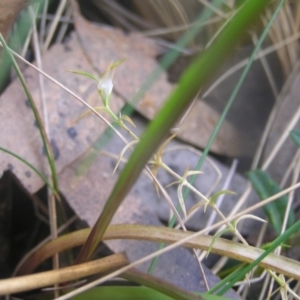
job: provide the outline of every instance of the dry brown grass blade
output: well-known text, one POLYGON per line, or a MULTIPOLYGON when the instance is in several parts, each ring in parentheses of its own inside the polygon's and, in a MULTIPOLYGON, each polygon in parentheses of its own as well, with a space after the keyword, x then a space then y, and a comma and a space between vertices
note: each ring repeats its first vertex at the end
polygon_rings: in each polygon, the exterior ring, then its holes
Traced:
MULTIPOLYGON (((120 239, 134 239, 168 243, 172 244, 180 240, 192 235, 192 232, 175 230, 170 228, 143 225, 125 224, 113 225, 109 226, 104 235, 103 240, 120 239)), ((24 264, 20 269, 18 274, 27 274, 31 272, 45 259, 51 256, 59 251, 63 251, 79 245, 83 244, 90 232, 90 229, 84 229, 61 237, 46 244, 32 255, 24 264)), ((233 258, 243 262, 250 263, 260 256, 264 250, 219 238, 214 243, 211 252, 216 254, 233 258)), ((265 269, 269 269, 284 275, 300 280, 300 263, 288 258, 271 254, 258 265, 265 269)), ((210 249, 213 240, 213 236, 199 236, 187 242, 183 245, 185 247, 199 249, 206 251, 210 249)))
POLYGON ((0 280, 0 295, 2 295, 27 291, 69 281, 88 276, 95 274, 107 272, 115 270, 128 264, 129 262, 126 256, 122 253, 118 254, 115 254, 108 257, 81 264, 74 266, 63 268, 62 269, 43 272, 31 275, 0 280))
MULTIPOLYGON (((284 5, 280 11, 278 17, 275 21, 269 33, 269 36, 273 44, 275 44, 299 32, 300 20, 300 2, 298 1, 294 3, 290 1, 286 1, 284 5)), ((281 63, 284 72, 286 77, 290 73, 294 65, 298 59, 299 45, 296 40, 294 43, 290 44, 283 48, 277 50, 277 54, 281 63)), ((265 25, 272 13, 270 9, 266 11, 266 16, 262 18, 262 23, 265 25)))

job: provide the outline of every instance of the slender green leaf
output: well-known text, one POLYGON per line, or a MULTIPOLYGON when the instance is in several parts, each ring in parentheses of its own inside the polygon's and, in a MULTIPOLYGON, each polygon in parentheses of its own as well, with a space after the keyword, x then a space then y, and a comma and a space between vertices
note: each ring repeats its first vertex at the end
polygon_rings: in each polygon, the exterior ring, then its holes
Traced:
POLYGON ((211 204, 215 204, 216 201, 219 197, 220 196, 225 194, 226 195, 228 194, 235 195, 236 193, 230 190, 222 190, 218 192, 217 192, 210 197, 210 202, 211 204))
MULTIPOLYGON (((239 273, 243 271, 243 267, 244 269, 246 265, 247 266, 245 263, 243 263, 239 266, 237 266, 237 268, 233 271, 225 278, 218 283, 207 292, 207 294, 210 294, 215 293, 225 286, 226 286, 226 284, 235 278, 239 273)), ((219 293, 218 293, 219 295, 221 294, 219 293)))
POLYGON ((218 277, 222 279, 223 278, 224 278, 242 266, 245 263, 241 263, 240 261, 230 258, 229 258, 223 267, 217 274, 218 277))
POLYGON ((57 195, 59 191, 58 185, 57 174, 55 165, 55 161, 51 145, 49 141, 43 125, 43 123, 30 91, 27 85, 24 77, 15 59, 1 34, 0 35, 0 40, 4 49, 12 63, 28 99, 40 132, 40 134, 46 154, 51 172, 52 182, 57 195))
POLYGON ((30 168, 44 181, 54 194, 56 194, 56 192, 53 187, 48 181, 45 175, 40 172, 40 171, 27 161, 26 160, 15 153, 7 149, 0 146, 0 150, 11 155, 12 156, 16 158, 25 164, 30 168))
MULTIPOLYGON (((249 272, 255 267, 266 257, 271 253, 280 245, 285 242, 285 241, 291 237, 291 235, 300 230, 300 221, 298 221, 289 228, 281 235, 276 238, 272 243, 270 247, 254 261, 245 267, 237 270, 238 271, 235 271, 226 278, 223 280, 217 285, 222 286, 224 286, 222 290, 218 292, 218 296, 223 294, 231 288, 236 282, 240 280, 249 272)), ((208 292, 208 293, 212 293, 215 288, 215 287, 208 292)))
POLYGON ((300 130, 295 129, 290 132, 290 136, 293 141, 296 145, 296 146, 300 148, 300 130))
MULTIPOLYGON (((261 200, 263 200, 276 194, 280 192, 281 190, 277 183, 273 181, 271 177, 265 172, 260 170, 256 170, 248 172, 248 177, 252 184, 254 189, 258 194, 261 200)), ((278 236, 280 235, 287 204, 287 196, 283 196, 275 201, 264 206, 264 211, 271 225, 274 229, 278 236)), ((289 215, 288 222, 288 227, 295 223, 295 214, 293 210, 291 210, 289 215)))
POLYGON ((84 71, 78 70, 69 70, 68 72, 84 76, 89 78, 97 82, 99 81, 99 78, 92 74, 84 71))
POLYGON ((213 238, 208 250, 207 251, 206 258, 207 258, 211 251, 214 245, 214 244, 217 240, 218 239, 224 234, 227 233, 231 233, 233 230, 230 228, 227 227, 222 230, 216 233, 213 238))
POLYGON ((130 190, 147 162, 174 124, 189 106, 198 92, 199 88, 208 80, 224 60, 226 56, 245 32, 256 17, 268 1, 266 0, 255 0, 247 2, 241 10, 236 14, 220 36, 210 47, 191 64, 180 79, 179 84, 157 116, 150 125, 125 166, 101 214, 76 260, 76 264, 90 259, 101 239, 112 218, 122 201, 130 190))

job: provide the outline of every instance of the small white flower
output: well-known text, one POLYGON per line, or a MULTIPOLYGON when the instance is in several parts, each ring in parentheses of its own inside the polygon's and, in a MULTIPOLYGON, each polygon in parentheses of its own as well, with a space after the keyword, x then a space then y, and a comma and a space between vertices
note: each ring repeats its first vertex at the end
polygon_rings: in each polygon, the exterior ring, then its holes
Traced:
POLYGON ((109 101, 113 88, 113 77, 115 68, 125 60, 123 59, 122 59, 115 62, 112 62, 108 68, 103 74, 100 78, 98 84, 98 91, 100 95, 105 107, 108 107, 109 105, 109 101))
POLYGON ((113 80, 112 82, 113 77, 114 69, 109 69, 111 70, 106 71, 100 79, 98 83, 98 90, 105 106, 107 106, 109 101, 109 99, 113 89, 113 80))

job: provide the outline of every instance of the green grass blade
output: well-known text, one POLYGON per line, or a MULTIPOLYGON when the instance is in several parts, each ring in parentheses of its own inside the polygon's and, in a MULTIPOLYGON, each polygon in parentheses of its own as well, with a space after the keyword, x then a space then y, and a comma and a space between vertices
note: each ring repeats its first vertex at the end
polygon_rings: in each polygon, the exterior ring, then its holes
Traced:
POLYGON ((43 123, 34 102, 33 98, 27 85, 24 77, 10 50, 1 34, 0 35, 0 40, 4 49, 6 53, 10 59, 16 72, 25 92, 29 102, 39 129, 43 144, 46 154, 51 172, 52 182, 54 189, 57 195, 59 191, 58 186, 57 174, 55 166, 55 162, 54 157, 50 143, 48 140, 47 135, 44 128, 43 123))
MULTIPOLYGON (((260 170, 256 170, 248 172, 248 177, 257 193, 262 201, 267 198, 272 196, 280 192, 281 190, 277 183, 273 181, 271 177, 265 172, 260 170)), ((275 201, 264 206, 263 208, 266 215, 271 225, 274 229, 277 235, 281 235, 281 230, 283 223, 286 208, 288 200, 287 196, 282 196, 275 201)), ((291 209, 288 219, 287 227, 290 227, 295 221, 295 212, 291 209)))
POLYGON ((213 287, 207 292, 207 294, 211 294, 216 292, 222 288, 224 288, 225 284, 235 278, 241 271, 245 265, 246 264, 243 264, 239 266, 233 271, 224 279, 222 280, 213 287))
POLYGON ((234 17, 225 29, 222 35, 199 57, 192 63, 180 79, 178 86, 172 94, 153 122, 151 122, 139 144, 137 146, 121 173, 117 182, 101 214, 76 260, 77 263, 89 260, 94 252, 112 218, 122 201, 128 193, 151 156, 166 136, 173 125, 184 112, 190 104, 196 95, 199 89, 208 79, 224 60, 229 51, 231 50, 254 19, 264 7, 268 1, 266 0, 250 0, 243 7, 234 17))
MULTIPOLYGON (((239 270, 234 278, 229 281, 228 281, 226 277, 222 282, 222 283, 224 287, 221 291, 218 292, 218 296, 223 294, 231 288, 236 282, 240 280, 249 272, 255 267, 257 266, 259 262, 260 262, 271 253, 279 246, 292 236, 291 235, 295 233, 300 230, 300 220, 293 225, 284 233, 278 237, 273 241, 268 249, 260 256, 254 261, 250 264, 241 270, 239 270)), ((210 290, 209 293, 211 292, 210 290)))
POLYGON ((296 145, 296 146, 300 148, 300 130, 295 129, 290 132, 290 136, 293 141, 296 145))
POLYGON ((35 172, 45 183, 51 190, 55 195, 56 192, 51 184, 50 184, 45 175, 40 172, 40 171, 27 161, 26 160, 15 153, 7 149, 0 146, 0 150, 11 155, 12 156, 16 158, 25 164, 35 172))
POLYGON ((93 80, 97 82, 99 81, 99 78, 92 74, 84 71, 78 70, 68 70, 68 72, 84 76, 93 80))

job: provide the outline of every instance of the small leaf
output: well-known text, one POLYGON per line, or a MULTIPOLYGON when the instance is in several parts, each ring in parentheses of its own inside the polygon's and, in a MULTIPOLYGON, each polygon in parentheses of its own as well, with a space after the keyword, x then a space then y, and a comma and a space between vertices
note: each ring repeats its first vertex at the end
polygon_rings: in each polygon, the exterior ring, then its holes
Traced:
POLYGON ((94 81, 98 82, 99 79, 94 75, 90 73, 84 71, 74 70, 70 70, 67 72, 69 72, 80 75, 93 79, 94 81))
POLYGON ((185 219, 187 218, 186 208, 185 205, 185 201, 184 203, 182 192, 183 184, 180 184, 178 187, 177 191, 178 195, 179 203, 185 219))
POLYGON ((228 232, 230 232, 234 231, 230 228, 227 227, 222 230, 216 233, 213 238, 208 250, 207 249, 206 258, 207 258, 209 254, 210 253, 212 248, 213 248, 214 244, 218 238, 219 238, 224 234, 228 232))
POLYGON ((122 150, 120 154, 115 167, 113 171, 113 173, 114 175, 116 171, 126 151, 135 144, 136 144, 140 141, 134 140, 130 142, 126 145, 125 146, 122 150))
POLYGON ((172 140, 176 137, 176 134, 173 134, 161 144, 158 149, 156 155, 159 160, 163 159, 162 158, 163 153, 165 148, 170 142, 172 140))
POLYGON ((109 65, 109 70, 111 70, 115 68, 125 61, 127 59, 124 58, 122 59, 121 59, 111 63, 110 67, 109 65))
POLYGON ((228 194, 235 195, 236 193, 230 190, 222 190, 214 194, 210 197, 210 203, 213 204, 215 203, 216 199, 220 196, 224 194, 228 194))
POLYGON ((203 174, 203 172, 201 171, 188 171, 185 177, 188 178, 186 177, 196 175, 203 174))
MULTIPOLYGON (((248 172, 248 176, 255 190, 259 196, 261 200, 268 198, 280 192, 281 190, 277 183, 273 181, 271 177, 265 172, 260 170, 256 170, 248 172)), ((280 235, 287 203, 287 196, 282 196, 276 200, 264 206, 264 211, 271 225, 274 229, 278 236, 280 235)), ((295 219, 295 214, 293 210, 291 210, 289 215, 287 227, 289 227, 294 223, 295 219)))
POLYGON ((125 121, 132 125, 132 126, 136 128, 136 125, 134 123, 131 119, 132 118, 130 118, 126 115, 121 115, 120 113, 120 119, 125 121))
POLYGON ((237 226, 239 222, 240 221, 244 219, 248 219, 247 218, 263 222, 264 223, 268 222, 263 219, 253 215, 249 214, 246 214, 240 217, 236 220, 234 222, 234 226, 236 230, 237 228, 237 226))
MULTIPOLYGON (((207 206, 208 202, 203 200, 203 201, 200 202, 192 206, 189 210, 187 214, 188 216, 197 209, 201 207, 202 206, 207 206)), ((206 209, 207 208, 203 209, 206 210, 206 209)))
MULTIPOLYGON (((93 112, 90 110, 88 110, 86 111, 77 118, 73 123, 74 124, 76 123, 91 113, 93 112)), ((106 110, 105 107, 94 107, 94 109, 98 112, 105 110, 104 111, 106 110)))
POLYGON ((296 146, 300 148, 300 130, 295 129, 290 132, 290 136, 293 141, 296 145, 296 146))

